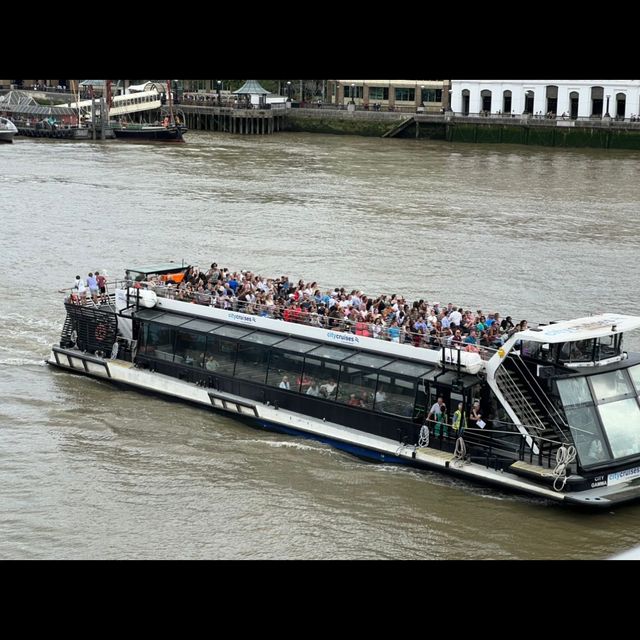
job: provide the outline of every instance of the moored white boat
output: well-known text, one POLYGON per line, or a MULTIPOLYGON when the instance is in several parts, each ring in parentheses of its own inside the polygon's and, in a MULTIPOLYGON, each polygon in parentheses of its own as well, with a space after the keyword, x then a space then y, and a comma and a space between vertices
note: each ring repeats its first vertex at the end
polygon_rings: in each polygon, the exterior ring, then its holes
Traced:
POLYGON ((14 123, 10 120, 4 117, 0 117, 0 142, 5 142, 9 143, 13 142, 13 138, 18 131, 14 123))
POLYGON ((59 344, 53 347, 48 363, 62 369, 193 402, 213 410, 227 412, 258 427, 311 436, 362 457, 442 471, 472 480, 561 502, 605 508, 640 497, 640 354, 629 354, 622 349, 623 334, 640 327, 640 317, 612 313, 543 325, 514 332, 498 350, 466 351, 450 344, 419 347, 352 333, 348 325, 310 326, 299 316, 296 322, 287 322, 265 309, 245 308, 236 301, 231 308, 218 308, 205 296, 175 299, 175 288, 156 279, 153 290, 145 288, 145 279, 153 274, 181 281, 183 269, 174 265, 129 269, 131 281, 118 284, 107 305, 78 304, 71 295, 65 302, 67 316, 59 344), (438 397, 452 417, 444 422, 425 420, 438 397), (481 408, 483 419, 475 427, 464 423, 475 401, 481 408))

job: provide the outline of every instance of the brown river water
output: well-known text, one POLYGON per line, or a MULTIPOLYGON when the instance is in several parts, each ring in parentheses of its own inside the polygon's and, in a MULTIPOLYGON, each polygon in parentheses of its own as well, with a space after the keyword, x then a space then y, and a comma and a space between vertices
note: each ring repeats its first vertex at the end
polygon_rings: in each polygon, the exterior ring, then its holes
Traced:
MULTIPOLYGON (((260 431, 223 415, 51 369, 42 362, 58 338, 65 313, 58 289, 71 286, 76 275, 99 269, 119 277, 129 265, 180 260, 318 281, 324 288, 340 286, 459 304, 537 322, 611 311, 640 315, 639 152, 481 145, 284 133, 257 138, 191 131, 184 145, 60 142, 17 139, 0 147, 0 274, 0 559, 88 558, 337 559, 465 559, 604 558, 640 542, 640 503, 592 514, 463 482, 440 474, 366 462, 311 440, 260 431)), ((640 350, 640 336, 627 336, 626 348, 640 350)))

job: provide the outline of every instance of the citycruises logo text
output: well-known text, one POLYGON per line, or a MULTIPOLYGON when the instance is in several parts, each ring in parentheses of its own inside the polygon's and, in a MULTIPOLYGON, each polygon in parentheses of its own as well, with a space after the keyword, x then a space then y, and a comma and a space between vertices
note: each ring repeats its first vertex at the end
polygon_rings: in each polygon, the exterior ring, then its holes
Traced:
POLYGON ((609 474, 607 479, 609 486, 621 483, 627 481, 631 480, 640 476, 640 467, 634 467, 636 468, 627 469, 622 471, 616 472, 609 474))
POLYGON ((229 312, 228 318, 232 320, 239 320, 243 322, 254 323, 256 322, 256 317, 254 316, 236 313, 234 312, 229 312))
POLYGON ((346 334, 336 333, 331 331, 326 334, 328 338, 340 341, 352 343, 359 343, 359 339, 355 336, 350 334, 346 334))

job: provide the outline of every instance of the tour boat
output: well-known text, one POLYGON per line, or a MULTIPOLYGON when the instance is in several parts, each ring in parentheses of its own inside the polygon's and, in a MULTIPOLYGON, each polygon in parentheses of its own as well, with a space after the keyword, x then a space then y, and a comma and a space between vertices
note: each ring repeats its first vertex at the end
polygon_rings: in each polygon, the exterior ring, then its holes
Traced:
POLYGON ((640 327, 640 317, 611 313, 548 323, 513 333, 500 348, 465 350, 449 345, 427 348, 351 333, 348 327, 322 327, 270 317, 266 309, 256 316, 234 302, 233 308, 219 308, 201 292, 193 300, 175 297, 176 285, 185 273, 184 267, 172 264, 130 268, 125 281, 113 284, 105 303, 80 302, 75 294, 65 297, 66 316, 59 344, 54 345, 46 362, 63 370, 117 383, 114 393, 124 385, 201 405, 207 409, 231 415, 260 428, 312 437, 363 458, 432 470, 561 503, 606 508, 640 497, 640 355, 623 351, 623 334, 640 327), (430 410, 440 397, 450 417, 442 424, 433 420, 430 410), (467 418, 474 403, 479 402, 482 419, 471 427, 467 418), (151 275, 157 276, 154 288, 145 285, 151 275))

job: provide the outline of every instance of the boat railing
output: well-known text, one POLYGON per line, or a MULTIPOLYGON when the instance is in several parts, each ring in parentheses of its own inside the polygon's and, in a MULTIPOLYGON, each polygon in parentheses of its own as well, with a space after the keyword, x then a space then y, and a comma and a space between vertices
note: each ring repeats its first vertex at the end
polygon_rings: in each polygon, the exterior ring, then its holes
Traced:
MULTIPOLYGON (((461 352, 478 353, 483 361, 488 361, 498 348, 479 344, 470 344, 454 341, 452 336, 435 336, 412 331, 406 328, 402 328, 399 336, 395 336, 389 321, 384 321, 380 324, 345 318, 337 318, 303 310, 275 304, 262 304, 243 301, 234 297, 216 296, 201 292, 190 292, 171 286, 150 282, 121 279, 114 279, 106 282, 107 297, 109 305, 114 303, 116 289, 135 287, 146 288, 155 292, 157 296, 243 313, 341 332, 388 341, 393 341, 433 351, 442 351, 442 355, 451 364, 460 366, 461 352)), ((67 295, 77 293, 72 287, 58 291, 67 295)), ((78 302, 92 304, 91 297, 87 297, 87 302, 78 299, 78 302)))
MULTIPOLYGON (((444 347, 459 351, 478 352, 484 360, 488 360, 495 350, 493 348, 462 343, 451 344, 451 336, 440 337, 423 334, 405 329, 401 330, 399 336, 395 336, 390 323, 379 325, 369 322, 332 317, 275 304, 264 304, 242 301, 235 298, 226 298, 200 292, 190 293, 171 287, 157 285, 151 288, 159 296, 218 308, 300 324, 389 341, 394 341, 439 352, 444 347)), ((141 285, 149 284, 142 281, 141 285)))
MULTIPOLYGON (((526 435, 517 430, 516 424, 493 420, 490 426, 483 429, 472 427, 466 427, 462 433, 467 449, 472 448, 469 458, 472 462, 482 463, 491 468, 495 468, 511 464, 509 460, 520 461, 550 469, 556 466, 555 452, 562 443, 554 439, 543 436, 532 436, 537 448, 537 454, 528 443, 526 435)), ((438 424, 429 422, 429 447, 446 451, 452 450, 460 433, 454 429, 451 423, 445 422, 438 424)), ((534 432, 537 427, 530 425, 525 425, 530 432, 534 432)))

